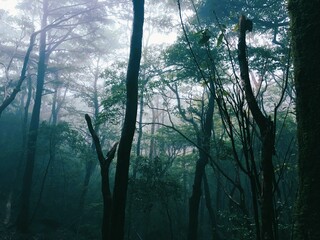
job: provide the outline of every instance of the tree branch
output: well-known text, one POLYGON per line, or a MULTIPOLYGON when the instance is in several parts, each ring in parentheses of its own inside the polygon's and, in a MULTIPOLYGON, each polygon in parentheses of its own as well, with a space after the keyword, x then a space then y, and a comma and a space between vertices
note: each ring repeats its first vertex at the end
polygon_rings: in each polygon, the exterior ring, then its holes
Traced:
POLYGON ((246 42, 245 40, 246 36, 246 32, 247 30, 252 31, 252 21, 245 18, 247 17, 243 16, 243 14, 240 18, 239 25, 240 34, 239 38, 238 47, 238 57, 240 69, 240 74, 244 87, 246 99, 250 110, 261 131, 261 130, 265 130, 267 128, 267 124, 268 122, 266 117, 265 117, 260 109, 253 93, 250 81, 249 73, 248 64, 246 53, 246 42))

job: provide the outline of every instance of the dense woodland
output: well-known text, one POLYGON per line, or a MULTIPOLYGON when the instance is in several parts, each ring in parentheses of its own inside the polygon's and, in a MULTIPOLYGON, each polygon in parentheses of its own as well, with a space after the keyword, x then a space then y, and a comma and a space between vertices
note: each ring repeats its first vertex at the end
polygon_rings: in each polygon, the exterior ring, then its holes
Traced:
POLYGON ((26 239, 187 240, 320 240, 320 177, 319 119, 320 85, 320 37, 319 18, 320 2, 316 0, 182 0, 150 1, 138 0, 64 0, 18 0, 15 11, 0 10, 0 239, 26 239))

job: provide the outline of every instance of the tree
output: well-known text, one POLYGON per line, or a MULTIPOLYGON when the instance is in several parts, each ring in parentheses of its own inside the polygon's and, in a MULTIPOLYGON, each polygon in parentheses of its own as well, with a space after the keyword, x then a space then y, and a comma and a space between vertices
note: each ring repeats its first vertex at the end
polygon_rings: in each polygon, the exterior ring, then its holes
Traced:
POLYGON ((110 189, 109 178, 109 168, 112 161, 115 155, 116 150, 118 143, 115 144, 105 157, 102 150, 99 138, 97 134, 92 125, 91 118, 86 113, 85 117, 87 124, 95 146, 100 166, 101 178, 102 183, 101 186, 101 190, 103 198, 103 219, 101 227, 102 236, 102 240, 106 240, 109 239, 111 223, 112 201, 112 197, 110 189))
MULTIPOLYGON (((36 96, 34 106, 32 113, 27 143, 27 161, 24 175, 23 180, 23 186, 22 190, 20 211, 18 216, 17 223, 17 229, 22 232, 27 232, 29 223, 29 210, 32 181, 33 171, 35 159, 36 147, 40 117, 40 113, 42 94, 44 83, 46 68, 47 59, 46 54, 46 42, 47 34, 45 30, 40 33, 40 38, 39 57, 38 66, 37 83, 36 96)), ((42 29, 47 26, 48 14, 48 0, 44 0, 43 3, 43 16, 41 24, 42 29)))
POLYGON ((320 50, 319 38, 320 34, 320 27, 319 29, 320 20, 318 14, 320 7, 320 1, 290 0, 288 6, 291 18, 292 40, 292 47, 294 62, 294 76, 297 96, 296 97, 296 104, 298 143, 298 154, 299 186, 298 195, 295 212, 296 218, 294 229, 294 240, 315 240, 320 238, 320 206, 319 202, 320 198, 320 193, 319 189, 320 181, 319 175, 320 169, 320 155, 319 148, 320 140, 319 136, 320 130, 320 126, 319 122, 320 112, 319 104, 320 100, 320 67, 319 69, 320 60, 319 56, 320 50))
POLYGON ((39 54, 37 74, 37 84, 35 98, 29 130, 26 149, 26 166, 24 171, 23 184, 20 205, 20 209, 17 220, 17 229, 22 232, 27 232, 29 223, 29 207, 35 159, 36 155, 36 149, 40 119, 41 105, 47 69, 49 62, 50 56, 57 48, 62 43, 73 38, 78 38, 82 35, 76 34, 74 36, 73 32, 78 25, 85 23, 91 23, 92 19, 90 21, 86 21, 87 14, 97 6, 91 7, 84 5, 78 4, 72 5, 75 7, 74 11, 69 12, 69 7, 64 8, 59 6, 53 6, 49 0, 45 0, 42 4, 42 10, 41 27, 39 45, 39 54), (61 35, 55 33, 52 34, 53 29, 47 26, 55 26, 57 29, 62 28, 61 35), (55 15, 57 10, 63 13, 59 16, 55 15), (50 37, 51 42, 47 40, 50 37), (65 14, 62 10, 66 10, 65 14), (51 7, 57 7, 54 9, 51 7), (82 7, 85 7, 84 11, 82 7))
POLYGON ((1 114, 9 105, 15 98, 17 94, 20 90, 22 84, 26 76, 27 69, 30 56, 31 53, 34 45, 35 39, 37 35, 40 31, 33 33, 30 38, 30 42, 25 56, 24 61, 19 80, 16 86, 10 95, 10 96, 7 97, 0 106, 0 116, 1 118, 1 114))
POLYGON ((246 44, 245 40, 246 36, 246 31, 252 31, 252 21, 247 19, 241 15, 239 25, 240 34, 239 36, 238 51, 239 51, 238 55, 241 74, 241 79, 243 83, 247 103, 255 121, 259 128, 262 142, 261 157, 262 173, 263 175, 261 203, 261 238, 264 240, 271 240, 275 239, 275 222, 273 198, 273 187, 274 169, 272 159, 272 157, 275 151, 274 149, 275 139, 274 124, 271 120, 271 117, 264 116, 253 93, 249 76, 248 63, 246 55, 246 44))
POLYGON ((114 191, 113 192, 113 202, 111 226, 111 239, 120 240, 124 238, 124 231, 125 211, 128 180, 128 176, 130 159, 130 155, 134 133, 137 113, 138 97, 138 80, 140 65, 142 45, 143 26, 144 18, 144 0, 133 0, 133 10, 134 14, 130 50, 129 61, 127 70, 126 87, 127 91, 126 104, 126 110, 124 123, 118 149, 114 191))

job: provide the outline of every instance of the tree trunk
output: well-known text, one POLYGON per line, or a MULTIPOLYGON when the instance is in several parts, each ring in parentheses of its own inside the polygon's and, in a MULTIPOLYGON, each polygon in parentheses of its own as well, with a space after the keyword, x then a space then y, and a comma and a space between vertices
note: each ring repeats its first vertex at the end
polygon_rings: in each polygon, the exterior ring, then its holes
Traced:
MULTIPOLYGON (((205 117, 204 123, 202 127, 202 132, 203 136, 199 136, 200 141, 199 145, 202 149, 199 152, 199 158, 196 164, 196 168, 193 186, 192 194, 189 200, 189 221, 188 236, 188 240, 196 240, 198 232, 198 224, 199 206, 201 194, 201 189, 202 181, 205 171, 205 167, 208 161, 208 155, 210 152, 210 143, 212 131, 213 124, 214 102, 214 94, 210 93, 208 108, 205 117)), ((213 84, 210 85, 213 87, 213 84)))
POLYGON ((243 82, 246 100, 253 117, 259 128, 262 141, 262 152, 261 156, 262 174, 262 182, 261 207, 261 240, 275 240, 275 233, 276 225, 274 217, 273 190, 273 182, 274 170, 272 161, 272 157, 274 152, 274 143, 275 139, 274 130, 274 125, 270 118, 263 115, 254 96, 250 82, 248 64, 246 53, 246 43, 245 39, 247 30, 252 31, 252 22, 244 17, 246 16, 240 16, 239 29, 240 32, 238 46, 238 56, 241 74, 241 80, 243 82))
POLYGON ((103 200, 103 219, 101 227, 102 235, 102 240, 110 240, 111 217, 112 207, 112 198, 110 189, 109 174, 109 168, 112 161, 115 155, 116 150, 118 143, 115 144, 107 154, 106 157, 103 154, 99 138, 92 125, 91 118, 86 113, 85 117, 87 124, 89 130, 93 140, 93 144, 95 147, 99 162, 100 166, 101 174, 101 189, 103 200))
POLYGON ((11 216, 13 203, 13 199, 15 199, 16 198, 12 196, 16 194, 16 193, 19 183, 19 178, 21 177, 20 173, 22 166, 23 160, 25 156, 25 151, 27 139, 27 130, 28 116, 28 112, 31 100, 32 94, 32 87, 31 78, 29 75, 27 82, 27 86, 28 90, 27 95, 27 99, 24 108, 21 131, 22 133, 22 138, 21 153, 18 162, 17 166, 14 170, 13 176, 14 175, 12 187, 9 194, 8 193, 8 197, 6 205, 6 210, 5 219, 4 223, 7 224, 11 221, 11 216))
MULTIPOLYGON (((17 223, 17 229, 22 232, 27 232, 29 225, 29 210, 32 181, 34 167, 36 148, 38 133, 40 115, 41 103, 44 81, 46 69, 46 31, 41 31, 40 36, 39 59, 38 63, 37 84, 35 100, 32 114, 28 136, 27 145, 27 160, 23 180, 20 209, 18 216, 17 223)), ((46 27, 47 23, 48 1, 44 0, 43 3, 43 16, 41 26, 42 30, 46 27)))
POLYGON ((210 191, 206 173, 205 172, 203 177, 204 185, 204 192, 206 204, 207 209, 210 217, 211 225, 212 236, 214 240, 220 240, 221 238, 219 234, 218 227, 215 215, 214 210, 212 206, 210 191))
POLYGON ((124 236, 125 211, 128 181, 128 177, 131 149, 135 128, 137 112, 138 94, 138 80, 142 48, 142 40, 144 16, 144 0, 133 0, 133 10, 134 14, 133 23, 133 27, 131 41, 129 61, 128 65, 126 82, 127 96, 125 119, 122 131, 117 158, 117 163, 113 196, 113 203, 111 223, 111 240, 122 240, 124 236))
POLYGON ((23 68, 22 68, 20 77, 18 82, 17 85, 13 91, 4 101, 0 106, 0 118, 2 113, 7 107, 8 107, 15 98, 18 93, 21 89, 20 89, 23 82, 26 77, 26 73, 27 73, 29 59, 34 45, 35 39, 39 31, 34 33, 33 33, 30 38, 30 42, 24 59, 23 68))
POLYGON ((294 229, 294 240, 315 240, 320 239, 320 193, 319 189, 320 183, 320 179, 319 175, 320 169, 320 120, 320 109, 319 105, 320 99, 320 57, 319 59, 320 49, 319 39, 320 33, 320 20, 319 15, 320 1, 292 0, 289 3, 289 9, 291 17, 292 41, 292 46, 294 62, 294 74, 297 98, 296 107, 298 134, 298 152, 299 186, 298 195, 295 212, 296 218, 294 229))

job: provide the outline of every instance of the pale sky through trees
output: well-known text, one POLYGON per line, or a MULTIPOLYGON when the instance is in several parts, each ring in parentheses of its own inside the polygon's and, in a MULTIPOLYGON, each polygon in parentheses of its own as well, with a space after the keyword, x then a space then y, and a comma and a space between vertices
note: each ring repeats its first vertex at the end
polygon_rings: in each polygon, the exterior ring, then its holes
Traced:
POLYGON ((6 10, 10 12, 14 12, 16 3, 16 0, 0 0, 0 9, 2 9, 6 10))
POLYGON ((137 0, 0 0, 0 210, 0 239, 48 239, 75 240, 106 239, 101 236, 115 224, 104 224, 109 214, 118 216, 109 201, 116 199, 116 189, 126 190, 125 214, 122 207, 121 222, 116 225, 125 229, 125 239, 164 240, 199 240, 214 239, 279 240, 292 238, 294 209, 299 179, 297 130, 293 57, 291 53, 289 18, 285 1, 276 0, 266 7, 264 1, 231 0, 215 1, 210 0, 194 1, 145 1, 143 9, 134 12, 132 8, 144 2, 137 0), (125 117, 128 111, 132 114, 130 125, 135 131, 127 142, 131 152, 116 147, 127 124, 125 117), (126 187, 115 188, 117 170, 125 170, 126 187), (133 19, 139 19, 139 34, 133 34, 133 19), (139 46, 139 56, 132 57, 135 51, 139 46), (124 151, 126 163, 122 165, 124 151))
MULTIPOLYGON (((168 44, 172 43, 176 40, 177 34, 176 32, 172 32, 168 34, 166 34, 156 33, 151 36, 149 40, 151 42, 149 43, 156 44, 166 43, 168 44)), ((0 9, 6 10, 7 11, 11 14, 14 15, 16 12, 15 7, 17 3, 17 0, 0 0, 0 9)))

